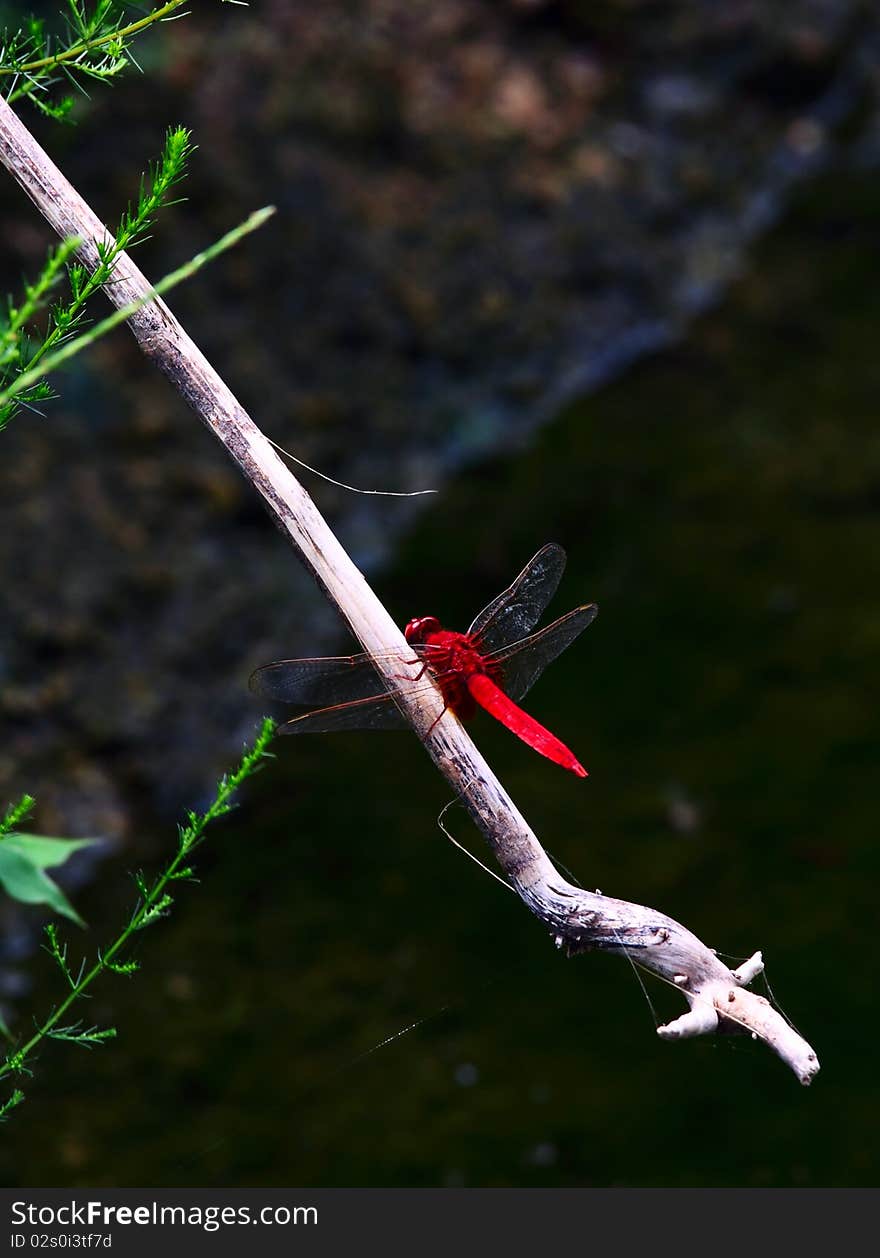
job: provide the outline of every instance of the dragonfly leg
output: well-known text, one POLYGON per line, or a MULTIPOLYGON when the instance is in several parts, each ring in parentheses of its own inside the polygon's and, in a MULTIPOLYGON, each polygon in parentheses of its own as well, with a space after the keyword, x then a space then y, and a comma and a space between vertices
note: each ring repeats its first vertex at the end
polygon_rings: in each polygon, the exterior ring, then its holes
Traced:
POLYGON ((401 675, 394 675, 393 680, 399 681, 420 680, 426 673, 428 666, 428 662, 418 657, 415 660, 405 662, 411 665, 419 665, 419 671, 413 679, 409 674, 401 675))
POLYGON ((444 707, 432 723, 427 732, 426 736, 430 735, 439 721, 448 709, 449 704, 444 704, 444 707))

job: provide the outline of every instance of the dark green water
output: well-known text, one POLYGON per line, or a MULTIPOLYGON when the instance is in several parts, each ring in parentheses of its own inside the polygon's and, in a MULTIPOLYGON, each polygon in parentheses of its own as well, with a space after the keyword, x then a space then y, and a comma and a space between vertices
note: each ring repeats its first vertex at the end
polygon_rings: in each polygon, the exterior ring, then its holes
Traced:
MULTIPOLYGON (((807 1091, 758 1045, 731 1039, 661 1045, 652 1010, 625 961, 597 956, 564 961, 522 906, 445 841, 434 820, 448 796, 414 738, 370 734, 284 744, 235 818, 218 829, 200 864, 201 887, 184 890, 175 916, 141 942, 142 975, 105 984, 85 1016, 119 1026, 119 1040, 91 1055, 56 1045, 43 1050, 27 1102, 3 1131, 6 1184, 836 1185, 877 1183, 876 1009, 870 956, 875 898, 880 515, 879 183, 839 179, 818 189, 762 248, 725 309, 702 324, 681 350, 640 366, 621 384, 568 410, 532 449, 463 476, 424 519, 380 589, 399 619, 433 611, 458 628, 548 539, 566 545, 570 565, 553 615, 589 598, 601 603, 599 620, 532 692, 529 708, 572 746, 592 772, 586 784, 561 773, 484 720, 474 734, 544 842, 587 885, 666 910, 726 954, 763 949, 776 996, 821 1056, 823 1072, 807 1091)), ((119 920, 129 895, 122 868, 107 868, 81 906, 101 938, 119 920)), ((682 1011, 675 994, 649 984, 658 1020, 682 1011)), ((483 855, 461 812, 451 812, 451 825, 483 855)))

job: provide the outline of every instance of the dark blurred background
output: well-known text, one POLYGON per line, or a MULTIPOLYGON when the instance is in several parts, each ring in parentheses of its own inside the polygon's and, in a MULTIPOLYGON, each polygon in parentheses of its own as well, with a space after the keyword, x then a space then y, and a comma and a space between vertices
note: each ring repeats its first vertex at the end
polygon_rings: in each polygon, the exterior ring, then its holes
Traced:
MULTIPOLYGON (((479 719, 473 733, 549 850, 587 885, 665 910, 733 958, 763 948, 775 997, 819 1053, 823 1072, 806 1092, 761 1046, 731 1038, 661 1045, 654 1026, 682 1011, 676 996, 610 957, 563 960, 524 909, 451 846, 434 823, 449 794, 412 737, 372 734, 287 742, 199 857, 200 886, 183 890, 172 918, 138 940, 141 975, 102 982, 87 1018, 119 1027, 119 1039, 92 1054, 49 1044, 0 1145, 2 1182, 26 1185, 860 1185, 877 1183, 872 950, 864 941, 875 902, 878 602, 880 209, 879 11, 855 0, 546 2, 270 0, 253 9, 204 5, 134 48, 143 70, 79 103, 73 128, 23 115, 73 182, 109 223, 117 218, 171 123, 191 125, 198 146, 183 203, 164 216, 138 262, 157 278, 266 202, 279 206, 270 225, 172 296, 171 305, 267 434, 330 475, 371 488, 440 490, 431 499, 364 498, 312 479, 307 486, 399 621, 430 611, 459 628, 548 540, 565 545, 570 565, 552 615, 594 598, 602 615, 530 695, 529 708, 570 744, 592 773, 579 783, 479 719)), ((44 419, 24 412, 0 438, 3 604, 0 626, 0 801, 35 793, 39 832, 103 837, 66 884, 91 926, 70 945, 94 955, 132 902, 131 868, 155 869, 172 847, 182 809, 204 804, 262 715, 245 682, 266 659, 346 650, 343 630, 224 453, 120 331, 65 371, 44 419)), ((7 1020, 25 1030, 59 995, 38 945, 38 912, 4 917, 0 993, 7 1020)), ((37 271, 51 235, 8 178, 0 186, 4 290, 37 271)), ((463 811, 445 820, 481 856, 463 811)))

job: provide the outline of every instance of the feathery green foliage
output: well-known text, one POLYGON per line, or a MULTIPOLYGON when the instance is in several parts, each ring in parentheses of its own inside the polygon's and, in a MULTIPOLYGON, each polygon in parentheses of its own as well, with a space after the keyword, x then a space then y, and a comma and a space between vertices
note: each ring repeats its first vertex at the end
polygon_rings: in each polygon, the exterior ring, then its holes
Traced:
POLYGON ((25 793, 17 803, 8 807, 4 816, 0 823, 0 838, 14 831, 18 825, 28 817, 32 812, 36 802, 32 796, 25 793))
POLYGON ((169 0, 131 21, 126 20, 126 11, 132 6, 117 0, 64 0, 61 31, 48 31, 44 20, 30 17, 14 30, 3 30, 0 51, 0 87, 11 104, 25 97, 41 112, 57 120, 68 118, 73 104, 73 96, 58 94, 59 85, 64 84, 84 92, 86 81, 110 81, 132 64, 138 66, 130 47, 135 38, 156 24, 181 17, 185 0, 169 0))
MULTIPOLYGON (((233 797, 240 786, 259 769, 263 759, 271 754, 268 750, 276 726, 267 717, 254 744, 246 751, 234 773, 221 777, 211 805, 202 813, 188 812, 185 825, 179 827, 177 849, 160 874, 150 881, 141 874, 134 875, 139 896, 127 921, 107 948, 98 952, 96 960, 89 966, 84 958, 75 970, 69 962, 67 944, 60 941, 57 927, 51 923, 45 927, 46 951, 62 974, 68 993, 25 1042, 10 1049, 0 1067, 0 1079, 15 1075, 32 1075, 29 1063, 35 1049, 46 1039, 62 1040, 87 1048, 93 1048, 116 1036, 114 1027, 83 1026, 82 1021, 62 1022, 69 1010, 104 972, 131 977, 139 968, 138 961, 122 955, 135 934, 168 915, 174 901, 168 887, 183 881, 194 881, 194 869, 188 858, 203 843, 209 825, 233 809, 233 797)), ((24 1094, 16 1088, 0 1107, 0 1120, 24 1099, 24 1094)))
POLYGON ((161 208, 171 203, 171 192, 184 175, 187 161, 192 149, 190 133, 182 127, 168 129, 163 154, 141 181, 136 204, 128 206, 123 214, 114 238, 96 243, 100 260, 92 275, 71 258, 79 242, 75 239, 65 241, 50 251, 40 277, 32 285, 26 285, 24 297, 18 306, 9 303, 5 315, 0 316, 0 431, 23 405, 31 407, 54 396, 42 372, 24 387, 20 378, 33 373, 43 359, 69 341, 84 323, 86 303, 99 288, 110 280, 116 260, 122 252, 143 240, 161 208), (66 273, 71 295, 65 300, 57 300, 49 307, 47 328, 42 338, 29 335, 27 326, 66 273))
POLYGON ((9 1113, 25 1099, 24 1093, 17 1089, 15 1089, 4 1103, 0 1107, 0 1122, 6 1121, 9 1113))
MULTIPOLYGON (((22 407, 32 408, 54 396, 46 375, 158 295, 195 273, 205 263, 261 225, 274 210, 264 208, 162 280, 135 301, 83 332, 87 303, 100 287, 112 283, 119 256, 143 240, 184 174, 192 146, 188 130, 178 126, 169 130, 161 157, 141 179, 137 200, 124 211, 114 237, 94 241, 99 261, 92 273, 75 257, 82 240, 70 238, 51 250, 37 280, 25 286, 22 299, 0 311, 0 431, 22 407), (33 325, 43 315, 45 327, 39 333, 33 325)), ((44 949, 63 978, 65 994, 27 1039, 18 1043, 0 1020, 0 1032, 13 1045, 0 1065, 0 1078, 30 1075, 34 1051, 48 1038, 93 1048, 116 1036, 115 1027, 104 1028, 66 1017, 104 972, 130 978, 140 963, 126 952, 135 935, 168 915, 173 907, 172 886, 195 878, 190 856, 203 841, 208 826, 229 811, 237 788, 259 768, 275 730, 269 719, 233 774, 222 777, 210 807, 203 813, 190 812, 179 832, 176 852, 155 879, 135 875, 138 898, 130 915, 111 943, 92 960, 73 965, 55 922, 46 925, 44 949)), ((49 32, 43 21, 32 18, 0 36, 0 90, 10 103, 27 98, 44 113, 57 119, 68 117, 73 99, 57 92, 63 80, 85 91, 84 80, 109 81, 135 61, 130 45, 134 38, 157 23, 181 17, 184 0, 168 0, 129 22, 123 0, 63 0, 63 32, 49 32)), ((80 919, 45 871, 91 840, 62 840, 21 834, 18 829, 33 808, 33 798, 25 796, 0 819, 0 882, 13 896, 30 903, 45 903, 79 923, 80 919)), ((26 1098, 17 1086, 0 1105, 0 1123, 26 1098)))
POLYGON ((139 299, 118 310, 86 332, 79 331, 86 321, 86 304, 98 288, 112 280, 113 269, 121 253, 142 241, 161 208, 173 203, 169 196, 184 174, 186 162, 192 148, 189 131, 179 127, 168 131, 163 153, 146 178, 142 177, 137 203, 124 211, 115 238, 96 243, 100 261, 91 275, 82 264, 67 262, 80 242, 70 239, 51 251, 38 281, 25 287, 25 297, 17 307, 9 302, 5 316, 0 316, 0 432, 23 406, 33 409, 37 403, 56 396, 45 378, 50 372, 127 319, 152 298, 173 288, 266 221, 275 209, 265 206, 209 247, 166 276, 139 299), (41 338, 29 335, 25 326, 66 271, 71 296, 50 306, 46 334, 41 338))
POLYGON ((205 264, 236 243, 245 235, 259 228, 275 211, 275 207, 265 207, 252 214, 237 227, 227 233, 212 245, 166 276, 140 298, 117 310, 88 331, 63 345, 35 366, 29 368, 0 391, 0 417, 6 404, 28 390, 45 376, 130 317, 145 304, 196 273, 205 264))

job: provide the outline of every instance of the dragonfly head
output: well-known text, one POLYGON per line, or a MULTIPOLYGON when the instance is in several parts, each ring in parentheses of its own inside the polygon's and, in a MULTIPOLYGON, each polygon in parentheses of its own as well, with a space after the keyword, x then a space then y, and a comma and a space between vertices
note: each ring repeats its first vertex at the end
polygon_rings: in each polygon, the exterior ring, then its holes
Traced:
POLYGON ((437 618, 432 616, 412 618, 405 627, 404 634, 407 642, 414 645, 424 643, 429 635, 440 630, 441 626, 437 618))

